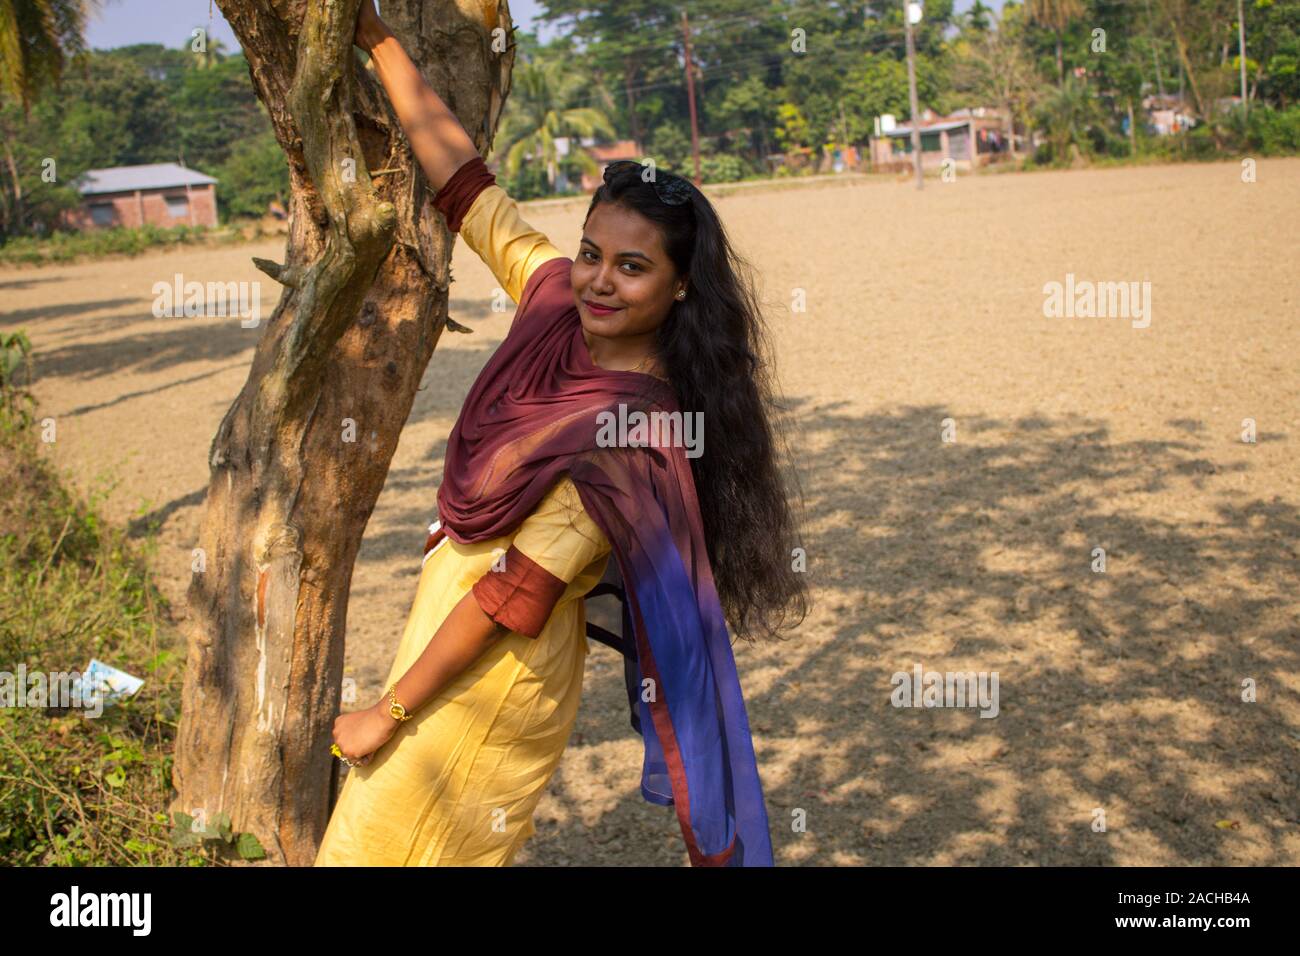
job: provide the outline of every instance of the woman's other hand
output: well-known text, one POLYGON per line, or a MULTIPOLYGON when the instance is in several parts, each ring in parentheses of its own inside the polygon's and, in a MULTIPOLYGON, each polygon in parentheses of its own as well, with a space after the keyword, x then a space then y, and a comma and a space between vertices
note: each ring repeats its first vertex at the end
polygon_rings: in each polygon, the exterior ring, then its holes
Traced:
POLYGON ((354 43, 363 49, 368 51, 389 33, 387 26, 378 14, 375 4, 375 0, 362 0, 358 10, 357 24, 354 33, 354 43))
POLYGON ((341 715, 334 721, 332 737, 345 757, 360 766, 369 762, 373 753, 393 736, 399 723, 388 712, 386 700, 365 710, 341 715))

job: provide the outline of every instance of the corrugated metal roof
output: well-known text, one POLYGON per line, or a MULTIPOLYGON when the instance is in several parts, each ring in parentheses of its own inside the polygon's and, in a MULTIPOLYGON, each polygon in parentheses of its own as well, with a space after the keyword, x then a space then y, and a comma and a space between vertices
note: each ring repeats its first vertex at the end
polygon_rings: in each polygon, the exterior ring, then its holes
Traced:
MULTIPOLYGON (((929 133, 956 129, 970 125, 970 119, 962 119, 964 120, 937 123, 929 125, 922 125, 919 130, 923 133, 929 133)), ((911 126, 896 126, 893 130, 882 134, 890 136, 911 135, 911 126)))
POLYGON ((175 163, 160 163, 89 170, 78 179, 76 187, 83 195, 173 187, 178 186, 216 184, 218 180, 175 163))

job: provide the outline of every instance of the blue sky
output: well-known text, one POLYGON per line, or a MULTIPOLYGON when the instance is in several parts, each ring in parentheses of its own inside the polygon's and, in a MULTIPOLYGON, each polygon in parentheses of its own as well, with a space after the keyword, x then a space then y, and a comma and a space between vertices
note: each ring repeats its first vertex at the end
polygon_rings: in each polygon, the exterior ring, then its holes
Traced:
MULTIPOLYGON (((104 49, 139 43, 161 43, 170 47, 179 47, 195 27, 208 27, 209 35, 221 40, 229 50, 237 50, 239 45, 216 4, 207 0, 105 0, 103 11, 88 25, 87 39, 91 48, 104 49)), ((516 22, 529 29, 539 9, 538 0, 514 0, 509 4, 516 22)))
MULTIPOLYGON (((237 50, 239 45, 217 6, 210 0, 106 0, 103 11, 88 25, 87 38, 91 48, 103 49, 139 43, 159 43, 175 48, 188 39, 192 30, 200 26, 208 28, 209 35, 221 40, 229 50, 237 50)), ((525 29, 532 29, 540 7, 538 0, 513 0, 509 5, 516 23, 525 29)), ((958 11, 969 8, 971 0, 955 0, 958 11)), ((988 5, 1000 9, 1003 0, 989 0, 988 5)), ((544 30, 541 39, 547 40, 553 31, 544 30)))

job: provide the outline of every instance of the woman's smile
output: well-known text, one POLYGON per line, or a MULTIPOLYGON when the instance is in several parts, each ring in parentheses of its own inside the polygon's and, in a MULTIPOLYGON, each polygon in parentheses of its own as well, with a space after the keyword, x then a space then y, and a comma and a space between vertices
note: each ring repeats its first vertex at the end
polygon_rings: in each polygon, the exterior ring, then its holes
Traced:
POLYGON ((584 299, 582 301, 588 308, 593 313, 598 316, 603 316, 612 314, 615 312, 622 311, 622 307, 616 307, 594 302, 590 300, 584 299))

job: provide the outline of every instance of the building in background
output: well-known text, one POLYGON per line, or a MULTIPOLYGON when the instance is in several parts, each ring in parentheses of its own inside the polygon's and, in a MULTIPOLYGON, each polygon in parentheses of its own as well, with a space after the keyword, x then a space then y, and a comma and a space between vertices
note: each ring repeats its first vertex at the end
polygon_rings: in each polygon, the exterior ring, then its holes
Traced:
MULTIPOLYGON (((1160 96, 1153 94, 1143 98, 1142 105, 1148 116, 1148 128, 1157 135, 1171 135, 1191 128, 1197 123, 1189 104, 1175 95, 1160 96)), ((1126 133, 1127 122, 1124 123, 1126 133)))
POLYGON ((81 206, 64 214, 64 224, 71 228, 84 229, 115 227, 138 227, 144 224, 166 227, 181 225, 215 227, 218 223, 215 192, 216 179, 174 163, 163 163, 88 170, 74 184, 82 196, 81 206))
MULTIPOLYGON (((919 125, 923 169, 941 166, 945 160, 952 159, 957 169, 968 169, 1000 161, 1010 155, 1010 145, 1007 141, 1006 122, 1000 111, 984 108, 959 110, 947 116, 938 116, 928 109, 923 111, 919 125)), ((894 125, 891 117, 877 117, 877 134, 870 137, 871 166, 874 171, 904 171, 912 168, 911 125, 894 125)))
POLYGON ((635 141, 629 139, 603 145, 597 144, 592 140, 585 139, 580 142, 586 151, 599 165, 601 169, 594 176, 584 171, 581 181, 582 190, 591 194, 603 183, 603 171, 606 166, 618 160, 629 160, 640 161, 644 158, 637 153, 635 141))

